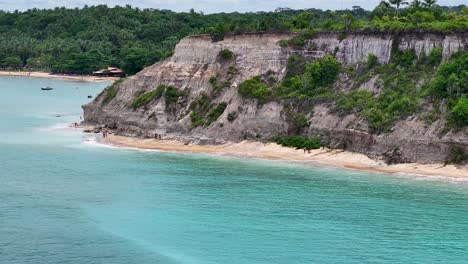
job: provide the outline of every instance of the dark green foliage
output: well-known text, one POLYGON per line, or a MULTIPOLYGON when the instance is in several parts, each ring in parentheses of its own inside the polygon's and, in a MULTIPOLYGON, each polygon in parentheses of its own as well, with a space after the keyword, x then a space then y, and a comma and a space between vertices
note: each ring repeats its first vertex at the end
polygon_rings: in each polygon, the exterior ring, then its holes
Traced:
MULTIPOLYGON (((422 98, 419 88, 418 81, 427 76, 431 76, 432 67, 427 68, 426 65, 415 64, 416 59, 413 51, 397 53, 392 63, 384 65, 380 65, 374 66, 374 71, 380 75, 379 82, 383 87, 380 93, 376 96, 367 91, 352 91, 347 94, 341 94, 336 101, 334 110, 340 114, 358 114, 368 119, 370 131, 376 133, 387 132, 391 130, 395 121, 399 119, 404 118, 415 112, 419 109, 422 98)), ((433 118, 430 116, 423 116, 424 119, 433 118)))
POLYGON ((235 54, 231 51, 227 49, 224 49, 220 51, 219 55, 222 59, 227 60, 229 60, 235 57, 235 54))
POLYGON ((468 160, 468 156, 461 147, 453 146, 450 149, 450 153, 447 159, 447 163, 452 164, 458 164, 464 162, 468 160))
POLYGON ((287 69, 287 73, 286 78, 288 78, 296 76, 301 75, 304 73, 306 64, 307 64, 307 60, 302 56, 298 54, 292 54, 288 59, 287 69))
POLYGON ((463 127, 468 125, 468 98, 460 98, 453 108, 451 110, 449 116, 449 120, 459 127, 463 127))
MULTIPOLYGON (((144 48, 136 47, 132 47, 127 50, 127 51, 124 58, 125 61, 123 65, 122 65, 124 70, 129 74, 132 75, 138 72, 143 69, 143 67, 147 65, 149 54, 149 52, 144 48)), ((97 68, 99 67, 98 65, 97 68)))
POLYGON ((377 56, 373 54, 369 54, 368 56, 368 60, 366 65, 366 69, 368 70, 372 69, 379 64, 377 56))
POLYGON ((323 58, 306 66, 306 70, 304 75, 305 79, 305 84, 306 88, 310 89, 314 89, 318 87, 324 87, 333 84, 336 80, 340 71, 341 67, 340 63, 331 55, 328 55, 323 58))
POLYGON ((115 98, 118 93, 118 87, 121 83, 125 81, 125 78, 122 78, 117 80, 101 92, 98 96, 99 97, 105 96, 102 102, 103 106, 107 104, 115 98))
POLYGON ((213 90, 215 95, 219 95, 219 91, 220 93, 224 88, 228 88, 233 84, 229 81, 224 81, 223 83, 219 84, 218 83, 218 79, 215 77, 211 77, 209 81, 212 86, 213 90))
POLYGON ((288 41, 288 45, 294 48, 300 49, 304 47, 306 43, 306 37, 305 39, 304 35, 298 35, 296 36, 295 36, 288 41))
POLYGON ((282 146, 295 148, 298 149, 303 149, 307 150, 318 149, 321 147, 320 140, 316 138, 310 138, 302 136, 297 135, 293 135, 295 136, 292 136, 280 138, 275 139, 275 142, 282 146))
POLYGON ((442 49, 440 48, 435 48, 431 50, 428 60, 428 63, 433 66, 439 65, 442 59, 442 49))
POLYGON ((243 82, 239 85, 239 92, 242 96, 252 98, 258 99, 259 102, 265 102, 270 94, 270 92, 268 89, 267 85, 263 82, 259 76, 250 79, 243 82))
POLYGON ((218 119, 224 112, 227 106, 228 105, 224 102, 222 102, 212 109, 208 114, 206 124, 207 126, 218 119))
POLYGON ((229 113, 228 112, 227 119, 229 122, 233 122, 237 117, 238 113, 237 115, 237 112, 234 111, 229 113))
POLYGON ((272 12, 241 14, 237 13, 204 15, 196 12, 188 13, 177 13, 167 10, 133 8, 129 6, 111 8, 104 5, 100 5, 77 9, 58 8, 51 10, 32 9, 22 12, 0 12, 0 66, 5 68, 27 66, 31 69, 70 73, 88 73, 109 66, 117 66, 125 69, 127 73, 132 74, 153 63, 161 60, 171 55, 175 45, 180 39, 190 34, 211 33, 215 41, 222 40, 227 32, 233 32, 275 31, 280 28, 286 29, 283 25, 299 11, 278 13, 272 12))
POLYGON ((22 66, 22 62, 20 58, 16 56, 9 56, 7 57, 1 61, 1 66, 6 68, 10 68, 17 69, 21 66, 22 66))
POLYGON ((289 41, 287 40, 281 40, 277 43, 281 46, 279 47, 285 48, 289 46, 289 41))
POLYGON ((417 57, 414 50, 410 50, 400 51, 399 50, 394 54, 392 59, 395 64, 403 67, 407 67, 412 65, 417 59, 417 57))
POLYGON ((116 87, 112 86, 107 89, 107 90, 104 98, 102 102, 103 105, 107 104, 115 98, 118 92, 118 89, 116 87))
POLYGON ((306 44, 307 40, 313 39, 315 36, 315 32, 311 31, 309 32, 304 32, 295 36, 288 40, 284 40, 280 41, 279 45, 282 47, 284 47, 289 46, 293 48, 298 49, 304 48, 304 47, 306 44))
POLYGON ((224 112, 228 104, 224 102, 217 104, 212 104, 210 98, 206 93, 202 93, 196 100, 192 102, 189 108, 192 112, 191 115, 192 127, 204 126, 208 126, 219 118, 224 112))
POLYGON ((211 103, 211 99, 209 97, 206 93, 202 93, 197 99, 190 104, 189 109, 195 111, 205 113, 207 113, 210 108, 211 103))
POLYGON ((175 87, 171 86, 166 86, 165 93, 165 99, 166 107, 175 103, 176 103, 181 95, 181 94, 175 87))
POLYGON ((436 75, 428 85, 425 94, 431 96, 434 102, 437 102, 441 100, 446 100, 450 109, 448 119, 449 125, 454 125, 461 127, 468 125, 467 116, 468 110, 468 52, 459 52, 454 54, 451 59, 440 66, 436 75))
POLYGON ((160 98, 164 93, 164 96, 166 104, 166 108, 167 108, 178 101, 178 99, 181 95, 181 94, 175 87, 171 86, 160 85, 155 89, 151 91, 141 94, 133 101, 132 105, 134 109, 147 105, 155 100, 160 98))
POLYGON ((161 97, 165 89, 165 86, 162 86, 162 85, 151 91, 144 93, 140 95, 133 101, 132 105, 134 109, 144 106, 152 102, 153 100, 158 99, 161 97))
POLYGON ((301 133, 303 129, 309 127, 310 125, 310 124, 309 120, 305 114, 301 113, 294 113, 291 115, 291 119, 296 130, 296 133, 299 134, 301 133))
POLYGON ((209 79, 209 83, 214 86, 215 85, 217 84, 217 78, 214 76, 209 79))
POLYGON ((282 41, 278 44, 284 47, 289 46, 302 49, 308 40, 313 38, 316 31, 327 31, 344 32, 352 30, 390 31, 397 32, 420 30, 443 32, 465 32, 468 27, 468 9, 463 6, 453 7, 425 6, 404 8, 397 11, 394 7, 382 4, 370 12, 358 7, 348 10, 323 11, 316 9, 301 10, 279 9, 274 12, 226 13, 204 15, 196 12, 178 13, 166 10, 133 8, 130 6, 110 8, 104 5, 92 6, 79 9, 58 8, 51 10, 32 9, 22 12, 0 12, 0 67, 11 68, 27 66, 31 69, 70 73, 89 73, 95 70, 109 66, 123 67, 127 73, 132 74, 153 63, 164 59, 172 54, 175 44, 182 38, 188 35, 201 33, 210 34, 214 42, 222 40, 227 34, 249 32, 274 32, 297 31, 303 32, 289 41, 282 41))
POLYGON ((436 76, 430 85, 429 85, 427 93, 433 97, 442 98, 454 98, 466 96, 468 95, 468 52, 459 52, 454 54, 451 59, 447 62, 443 63, 440 67, 436 76))
POLYGON ((194 127, 203 126, 205 123, 204 119, 202 117, 198 112, 192 112, 190 116, 191 118, 192 126, 194 127))
POLYGON ((348 114, 359 113, 367 109, 371 108, 375 105, 375 101, 371 92, 363 90, 355 90, 345 95, 341 95, 336 102, 335 110, 340 114, 348 114))
MULTIPOLYGON (((283 82, 275 88, 275 95, 284 98, 307 99, 305 98, 313 99, 317 101, 327 101, 333 98, 334 96, 331 92, 331 85, 337 80, 341 67, 340 63, 332 56, 328 55, 323 58, 307 64, 302 74, 300 75, 285 78, 283 82)), ((292 74, 301 73, 301 69, 296 70, 293 66, 291 70, 292 74)), ((300 57, 294 59, 294 61, 303 61, 300 57)))

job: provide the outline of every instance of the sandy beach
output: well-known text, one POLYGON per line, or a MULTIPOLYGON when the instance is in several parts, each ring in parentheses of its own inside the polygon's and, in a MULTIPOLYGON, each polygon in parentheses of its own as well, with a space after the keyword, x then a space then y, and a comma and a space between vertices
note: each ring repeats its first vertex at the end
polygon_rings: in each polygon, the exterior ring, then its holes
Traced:
POLYGON ((31 71, 33 72, 25 71, 0 71, 0 76, 11 76, 26 77, 47 78, 60 79, 76 81, 96 82, 109 81, 114 81, 118 79, 120 78, 112 77, 101 77, 86 75, 75 75, 57 74, 53 74, 46 72, 39 72, 31 71))
POLYGON ((281 160, 305 163, 309 162, 325 166, 330 166, 356 170, 369 171, 392 174, 399 173, 415 174, 427 176, 442 176, 456 178, 463 178, 468 179, 468 167, 457 167, 453 165, 435 164, 420 164, 414 163, 391 165, 387 165, 383 162, 373 160, 362 154, 343 151, 326 149, 312 150, 311 153, 305 153, 301 150, 283 147, 274 143, 264 143, 252 141, 245 141, 238 143, 219 145, 187 145, 182 142, 174 140, 165 140, 143 139, 112 135, 110 135, 106 138, 101 140, 102 143, 122 147, 193 153, 199 153, 214 154, 246 158, 254 158, 274 160, 281 160))

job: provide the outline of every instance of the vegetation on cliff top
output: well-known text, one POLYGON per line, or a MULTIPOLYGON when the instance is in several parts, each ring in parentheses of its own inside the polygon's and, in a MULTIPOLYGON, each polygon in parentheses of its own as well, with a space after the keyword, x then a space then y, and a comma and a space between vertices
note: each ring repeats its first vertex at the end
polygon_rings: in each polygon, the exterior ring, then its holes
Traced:
MULTIPOLYGON (((370 12, 356 6, 352 10, 324 11, 316 9, 298 10, 279 8, 273 12, 204 14, 193 11, 185 13, 177 13, 166 10, 144 9, 134 8, 130 6, 110 8, 104 5, 76 9, 56 8, 52 10, 33 9, 22 12, 0 12, 0 67, 6 69, 17 69, 25 67, 31 70, 41 70, 66 73, 88 73, 109 66, 117 66, 123 68, 127 74, 134 74, 143 68, 171 55, 175 45, 180 39, 190 34, 207 33, 212 35, 214 40, 221 40, 226 32, 237 33, 267 31, 271 32, 286 31, 304 31, 330 30, 345 32, 356 30, 388 31, 425 30, 445 32, 452 31, 465 31, 468 26, 468 10, 465 6, 451 7, 442 7, 432 4, 416 4, 421 1, 414 1, 408 6, 397 6, 383 2, 370 12)), ((304 38, 297 37, 292 41, 292 45, 299 46, 303 44, 304 38)))

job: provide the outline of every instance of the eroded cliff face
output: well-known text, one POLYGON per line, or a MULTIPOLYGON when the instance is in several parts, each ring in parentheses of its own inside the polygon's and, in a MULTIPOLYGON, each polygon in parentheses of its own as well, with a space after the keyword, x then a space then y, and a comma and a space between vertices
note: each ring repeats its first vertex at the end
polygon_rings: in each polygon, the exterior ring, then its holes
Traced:
MULTIPOLYGON (((319 58, 333 53, 339 61, 348 66, 366 62, 369 54, 375 54, 381 63, 389 63, 392 50, 396 45, 400 49, 414 49, 417 54, 429 53, 434 47, 442 48, 444 60, 458 50, 468 50, 467 35, 415 34, 400 35, 396 40, 391 34, 350 34, 340 41, 337 33, 323 33, 308 41, 305 48, 298 50, 280 47, 279 41, 292 38, 294 34, 259 34, 227 35, 223 41, 214 43, 208 35, 185 37, 177 46, 173 56, 163 61, 147 68, 116 86, 117 94, 110 102, 105 101, 106 91, 89 104, 84 106, 84 116, 87 123, 104 125, 115 129, 119 134, 142 137, 152 137, 156 134, 163 134, 165 138, 174 138, 188 142, 203 144, 216 144, 231 141, 235 142, 247 139, 265 140, 270 138, 289 134, 293 128, 288 119, 285 103, 280 100, 260 104, 256 99, 243 98, 238 92, 238 87, 241 82, 256 76, 263 76, 277 80, 283 79, 286 73, 286 67, 289 56, 294 53, 299 53, 309 58, 319 58), (226 110, 211 124, 203 126, 194 126, 192 120, 193 105, 197 103, 204 94, 210 98, 212 106, 226 102, 226 110), (166 100, 163 96, 138 109, 131 106, 134 101, 141 94, 155 89, 162 84, 176 87, 181 92, 176 104, 166 105, 166 100), (224 58, 219 54, 224 48, 232 51, 236 56, 231 59, 224 58), (223 84, 229 86, 216 92, 214 86, 223 84)), ((330 105, 314 105, 308 117, 311 125, 305 132, 311 135, 318 135, 327 146, 365 153, 374 158, 380 158, 386 152, 396 147, 400 148, 404 161, 415 161, 428 163, 445 161, 451 147, 455 145, 468 151, 468 137, 464 131, 441 134, 440 130, 445 124, 443 119, 427 126, 415 115, 396 123, 392 132, 378 135, 370 133, 365 120, 354 115, 338 116, 330 112, 330 105)), ((375 79, 371 79, 359 88, 378 92, 379 88, 375 79)), ((341 89, 347 89, 345 83, 340 81, 336 85, 341 89)))

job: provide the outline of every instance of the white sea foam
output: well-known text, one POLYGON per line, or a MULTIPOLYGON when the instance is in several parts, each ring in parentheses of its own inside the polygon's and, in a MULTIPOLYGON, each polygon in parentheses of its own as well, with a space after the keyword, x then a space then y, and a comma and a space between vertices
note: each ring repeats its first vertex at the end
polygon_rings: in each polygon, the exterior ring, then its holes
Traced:
POLYGON ((458 177, 453 177, 441 175, 425 175, 409 173, 405 173, 401 172, 402 173, 394 173, 395 176, 403 178, 409 178, 414 180, 429 181, 436 181, 441 182, 439 181, 454 183, 468 184, 468 178, 458 177))
POLYGON ((78 128, 71 127, 69 123, 58 123, 52 126, 44 127, 39 128, 39 130, 44 131, 58 131, 67 130, 78 131, 82 131, 80 130, 82 129, 78 128))

